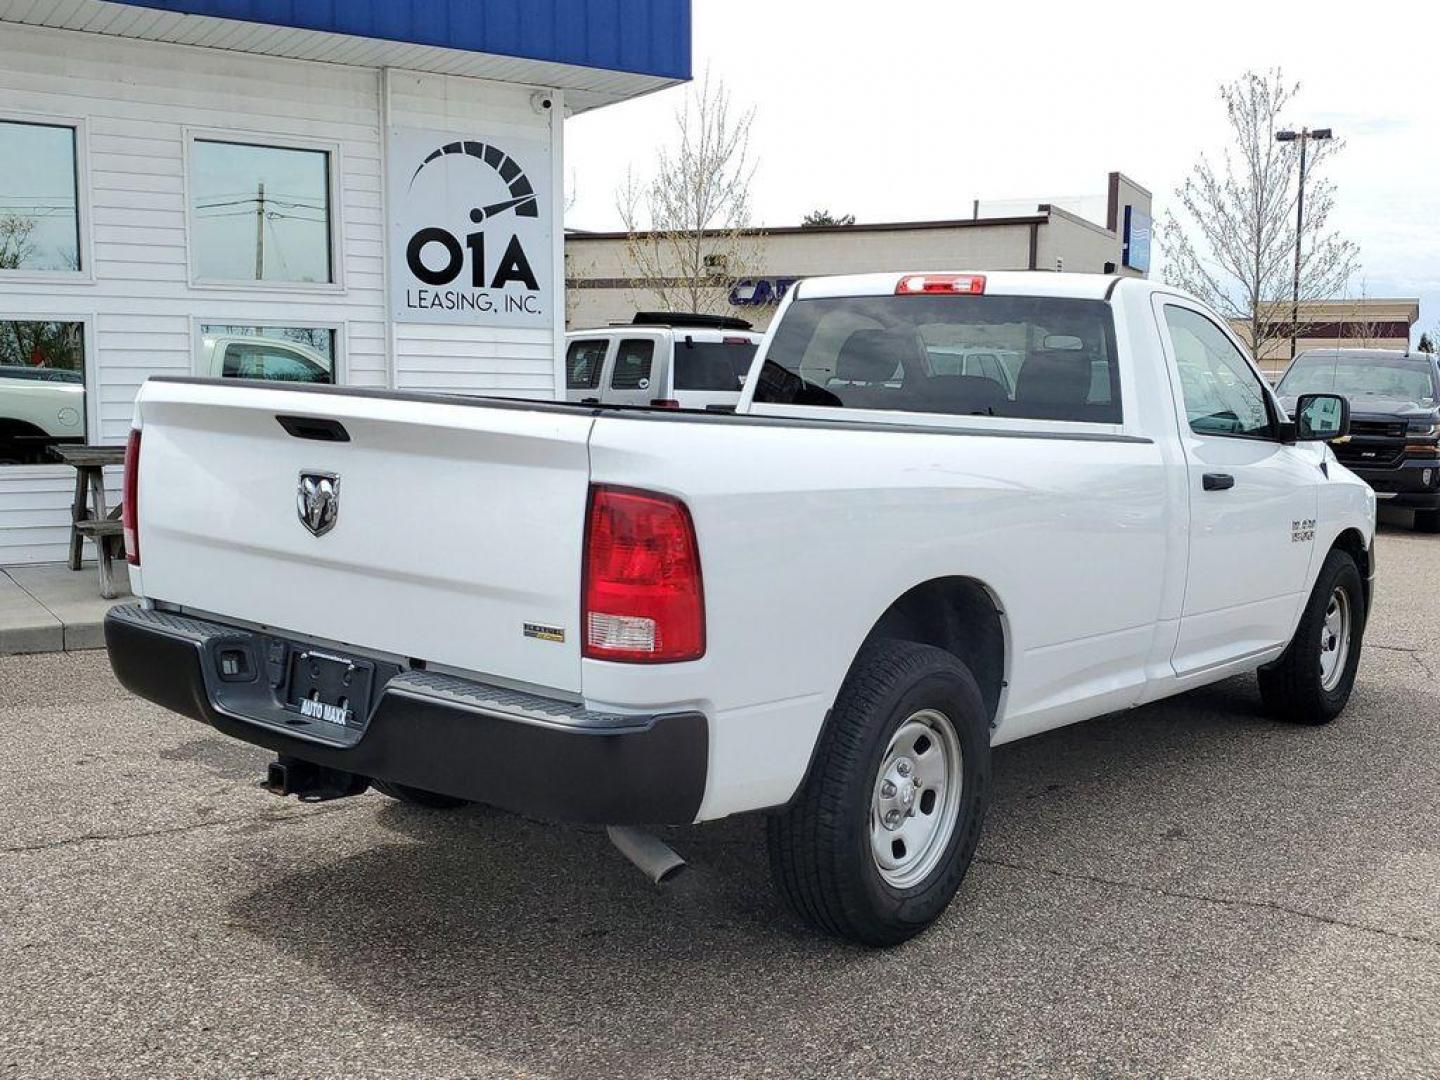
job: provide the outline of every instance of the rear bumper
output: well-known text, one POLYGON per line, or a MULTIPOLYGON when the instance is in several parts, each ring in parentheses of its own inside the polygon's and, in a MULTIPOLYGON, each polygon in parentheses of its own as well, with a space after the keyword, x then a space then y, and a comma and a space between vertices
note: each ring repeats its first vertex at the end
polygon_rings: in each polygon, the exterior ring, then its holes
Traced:
POLYGON ((1440 459, 1406 459, 1394 467, 1373 469, 1351 464, 1346 466, 1373 488, 1382 505, 1421 509, 1440 509, 1440 459))
POLYGON ((106 644, 117 679, 131 692, 236 738, 288 756, 373 779, 390 781, 553 820, 605 824, 682 824, 694 821, 705 789, 709 735, 705 717, 696 711, 642 716, 597 713, 569 703, 432 672, 406 669, 356 653, 375 664, 378 693, 360 730, 339 729, 322 721, 305 722, 281 704, 282 667, 265 662, 289 645, 286 638, 173 613, 126 605, 112 608, 105 621, 106 644), (247 683, 221 678, 216 657, 220 648, 250 648, 260 670, 247 683))

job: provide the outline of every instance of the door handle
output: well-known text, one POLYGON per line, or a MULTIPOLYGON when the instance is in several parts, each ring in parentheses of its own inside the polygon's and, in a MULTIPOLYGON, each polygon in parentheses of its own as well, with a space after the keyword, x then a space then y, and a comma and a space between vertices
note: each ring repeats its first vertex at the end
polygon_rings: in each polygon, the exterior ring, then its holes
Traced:
POLYGON ((1219 491, 1233 488, 1235 481, 1233 475, 1222 473, 1206 473, 1203 477, 1203 489, 1207 491, 1219 491))

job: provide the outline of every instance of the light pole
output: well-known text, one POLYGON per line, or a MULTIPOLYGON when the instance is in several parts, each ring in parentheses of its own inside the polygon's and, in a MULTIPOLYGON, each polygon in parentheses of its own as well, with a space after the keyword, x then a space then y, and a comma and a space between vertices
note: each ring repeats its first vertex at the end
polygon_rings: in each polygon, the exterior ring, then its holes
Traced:
POLYGON ((1310 140, 1327 140, 1332 138, 1332 130, 1328 128, 1311 130, 1303 127, 1298 131, 1286 130, 1275 133, 1275 139, 1280 142, 1299 142, 1299 178, 1297 194, 1296 237, 1295 243, 1292 302, 1292 317, 1290 331, 1290 360, 1295 359, 1297 347, 1300 280, 1307 145, 1310 140))

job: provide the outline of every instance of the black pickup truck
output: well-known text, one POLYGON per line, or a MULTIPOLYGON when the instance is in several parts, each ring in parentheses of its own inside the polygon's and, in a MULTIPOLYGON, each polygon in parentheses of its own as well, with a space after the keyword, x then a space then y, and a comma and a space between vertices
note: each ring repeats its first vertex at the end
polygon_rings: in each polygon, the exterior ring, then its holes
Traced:
POLYGON ((1337 459, 1371 485, 1382 504, 1413 509, 1416 530, 1440 533, 1440 393, 1440 363, 1430 354, 1368 349, 1321 349, 1302 352, 1291 363, 1276 389, 1284 407, 1291 409, 1300 394, 1321 392, 1344 395, 1351 404, 1350 435, 1331 444, 1337 459))

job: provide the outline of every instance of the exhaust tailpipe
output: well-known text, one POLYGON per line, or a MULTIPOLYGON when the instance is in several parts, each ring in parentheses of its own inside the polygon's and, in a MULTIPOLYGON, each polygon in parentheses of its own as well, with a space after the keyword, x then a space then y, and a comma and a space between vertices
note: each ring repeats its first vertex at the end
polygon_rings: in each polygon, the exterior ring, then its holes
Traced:
POLYGON ((617 849, 654 883, 661 884, 670 881, 686 868, 685 860, 660 839, 651 833, 630 826, 607 826, 607 835, 617 849))

